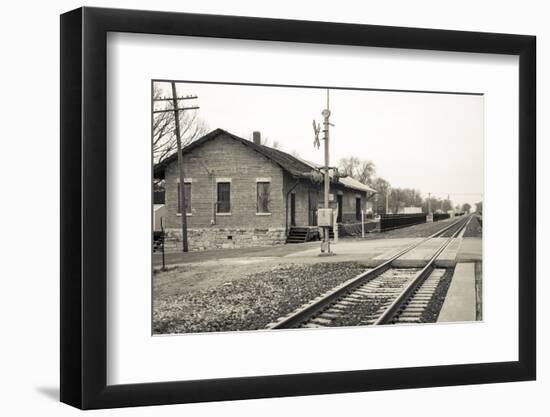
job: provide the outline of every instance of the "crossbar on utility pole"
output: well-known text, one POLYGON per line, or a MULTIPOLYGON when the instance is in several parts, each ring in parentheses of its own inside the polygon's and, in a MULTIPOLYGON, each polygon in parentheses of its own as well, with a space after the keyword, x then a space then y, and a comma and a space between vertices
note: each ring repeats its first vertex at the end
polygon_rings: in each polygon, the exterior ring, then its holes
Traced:
POLYGON ((199 107, 197 106, 193 106, 191 107, 187 107, 172 109, 154 110, 153 113, 162 113, 176 111, 174 110, 180 111, 191 110, 195 109, 199 109, 199 107))
MULTIPOLYGON (((153 101, 169 101, 173 102, 173 97, 162 97, 158 98, 154 98, 153 101)), ((197 99, 198 97, 194 95, 187 95, 189 96, 178 97, 177 100, 182 100, 197 99)))

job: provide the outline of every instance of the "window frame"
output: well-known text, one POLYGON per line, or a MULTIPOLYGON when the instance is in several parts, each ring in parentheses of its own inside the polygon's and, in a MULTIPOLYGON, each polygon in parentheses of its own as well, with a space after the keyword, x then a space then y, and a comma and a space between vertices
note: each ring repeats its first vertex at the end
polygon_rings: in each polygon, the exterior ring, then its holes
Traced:
MULTIPOLYGON (((192 216, 192 195, 193 193, 192 188, 193 178, 184 178, 184 187, 189 184, 189 193, 185 192, 186 214, 186 216, 192 216)), ((181 204, 180 189, 180 181, 178 177, 176 187, 177 200, 176 205, 176 215, 181 217, 182 212, 180 204, 181 204)))
POLYGON ((225 179, 217 179, 216 182, 216 215, 231 215, 231 188, 232 182, 225 179), (223 184, 228 186, 228 210, 226 211, 220 211, 220 184, 223 184))
POLYGON ((271 201, 271 180, 267 179, 260 178, 256 180, 256 215, 271 215, 271 209, 270 205, 271 201), (263 211, 263 207, 260 207, 260 200, 259 202, 260 193, 259 195, 260 185, 267 185, 267 196, 265 204, 265 211, 263 211))

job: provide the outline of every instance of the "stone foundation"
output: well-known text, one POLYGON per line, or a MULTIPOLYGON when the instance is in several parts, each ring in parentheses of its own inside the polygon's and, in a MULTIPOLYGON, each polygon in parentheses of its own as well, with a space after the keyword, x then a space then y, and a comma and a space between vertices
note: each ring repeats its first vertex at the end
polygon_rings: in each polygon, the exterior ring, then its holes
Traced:
MULTIPOLYGON (((286 237, 284 228, 193 228, 188 230, 188 243, 190 251, 198 251, 210 249, 238 248, 260 246, 271 246, 285 243, 286 237)), ((170 248, 181 247, 181 229, 165 229, 166 234, 165 247, 170 248)))

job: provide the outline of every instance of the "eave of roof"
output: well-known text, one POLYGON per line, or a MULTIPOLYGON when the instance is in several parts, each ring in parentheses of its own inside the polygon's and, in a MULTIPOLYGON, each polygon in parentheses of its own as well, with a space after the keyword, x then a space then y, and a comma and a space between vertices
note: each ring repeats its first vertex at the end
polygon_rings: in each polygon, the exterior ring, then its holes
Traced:
MULTIPOLYGON (((331 180, 335 183, 339 183, 345 186, 345 187, 361 191, 371 192, 372 193, 376 193, 377 191, 365 184, 351 177, 347 176, 335 176, 329 173, 331 180)), ((324 168, 321 165, 305 160, 298 158, 301 161, 307 164, 313 168, 320 170, 324 168)))

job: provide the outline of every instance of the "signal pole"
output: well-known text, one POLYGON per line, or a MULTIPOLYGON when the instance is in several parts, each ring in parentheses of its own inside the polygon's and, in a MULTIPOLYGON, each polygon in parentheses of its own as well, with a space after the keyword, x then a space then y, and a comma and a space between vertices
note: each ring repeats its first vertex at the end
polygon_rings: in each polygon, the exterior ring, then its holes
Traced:
MULTIPOLYGON (((329 144, 330 136, 329 132, 330 128, 330 104, 329 91, 327 88, 327 108, 320 113, 323 117, 323 129, 325 145, 325 178, 324 182, 325 188, 325 197, 324 206, 326 210, 330 209, 329 205, 330 183, 329 167, 330 165, 330 149, 329 144)), ((329 227, 325 227, 323 235, 324 248, 329 256, 330 254, 330 246, 329 227)), ((332 215, 332 226, 334 230, 334 215, 332 215)), ((320 252, 324 252, 323 247, 320 252)))
MULTIPOLYGON (((327 104, 326 108, 322 113, 324 120, 323 124, 324 126, 324 138, 325 162, 324 185, 324 207, 329 208, 330 177, 329 174, 329 130, 330 126, 329 119, 330 115, 329 98, 329 91, 327 88, 327 104)), ((329 230, 327 227, 324 234, 325 239, 326 249, 329 254, 330 252, 329 230)))
POLYGON ((190 95, 183 97, 177 97, 176 82, 172 80, 171 84, 172 94, 172 98, 164 98, 154 99, 154 101, 168 101, 172 103, 172 109, 157 110, 153 110, 153 113, 174 112, 175 124, 175 130, 177 145, 177 163, 179 174, 180 201, 182 237, 182 248, 183 252, 188 252, 187 220, 186 216, 187 216, 185 193, 185 183, 183 165, 183 161, 179 117, 180 113, 189 110, 199 109, 198 106, 185 107, 179 108, 178 102, 181 100, 197 99, 197 96, 190 95))
MULTIPOLYGON (((335 254, 330 249, 330 240, 329 236, 330 224, 333 228, 335 227, 334 220, 334 215, 332 211, 329 207, 330 179, 329 171, 330 167, 329 163, 330 159, 329 136, 330 138, 329 131, 331 125, 330 118, 331 113, 330 110, 329 91, 327 88, 327 100, 326 107, 321 113, 324 119, 323 121, 324 147, 325 158, 324 171, 324 205, 323 216, 325 220, 323 224, 323 241, 321 247, 321 255, 331 255, 335 254)), ((314 131, 315 129, 315 122, 314 124, 314 131)))

